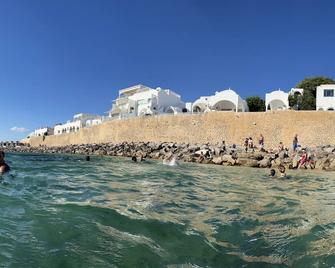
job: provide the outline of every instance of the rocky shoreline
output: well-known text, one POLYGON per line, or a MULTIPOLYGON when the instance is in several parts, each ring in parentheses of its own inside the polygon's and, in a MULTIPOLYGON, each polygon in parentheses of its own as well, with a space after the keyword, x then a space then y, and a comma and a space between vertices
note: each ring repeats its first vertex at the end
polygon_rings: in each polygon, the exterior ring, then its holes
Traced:
MULTIPOLYGON (((98 144, 91 144, 71 145, 60 147, 47 147, 43 146, 37 147, 31 147, 28 145, 7 144, 6 146, 0 146, 0 148, 6 152, 38 153, 61 154, 69 154, 92 155, 110 156, 131 157, 135 156, 141 158, 158 159, 162 160, 174 156, 180 161, 229 166, 240 166, 260 168, 275 168, 282 165, 288 169, 294 169, 298 167, 300 157, 303 153, 302 149, 295 153, 291 152, 286 149, 279 152, 254 149, 249 149, 246 153, 245 148, 236 146, 227 146, 223 143, 214 145, 208 144, 199 145, 195 144, 166 142, 161 143, 145 142, 124 142, 117 144, 108 143, 98 144)), ((330 171, 335 171, 335 146, 328 145, 305 149, 313 165, 306 165, 305 169, 314 169, 330 171)))

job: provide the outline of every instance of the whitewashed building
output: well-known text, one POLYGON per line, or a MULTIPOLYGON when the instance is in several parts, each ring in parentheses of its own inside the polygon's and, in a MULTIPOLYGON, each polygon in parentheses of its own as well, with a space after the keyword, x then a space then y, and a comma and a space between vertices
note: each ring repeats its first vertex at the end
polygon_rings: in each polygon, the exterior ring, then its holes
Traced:
POLYGON ((288 102, 289 93, 287 93, 279 89, 279 90, 272 91, 271 93, 266 93, 265 102, 266 107, 266 111, 271 110, 285 110, 289 108, 289 100, 288 102))
POLYGON ((175 113, 182 112, 183 108, 185 108, 185 103, 181 101, 181 96, 171 90, 167 89, 163 89, 159 88, 153 89, 143 85, 137 85, 119 91, 119 96, 113 103, 112 108, 109 113, 109 117, 124 118, 139 116, 154 115, 168 113, 175 113))
POLYGON ((74 115, 73 120, 67 122, 63 124, 58 124, 54 126, 54 135, 59 135, 65 133, 67 133, 78 132, 81 128, 98 124, 102 123, 102 119, 100 116, 87 114, 81 113, 74 115))
POLYGON ((246 101, 239 96, 234 90, 229 89, 221 91, 215 93, 215 95, 209 96, 203 96, 196 100, 192 105, 192 111, 196 113, 198 112, 217 111, 227 111, 244 112, 248 112, 249 110, 248 106, 246 101))
POLYGON ((316 110, 333 111, 335 110, 335 97, 334 93, 335 89, 335 84, 328 84, 326 85, 321 85, 317 87, 316 92, 316 110))
POLYGON ((137 93, 150 90, 150 88, 146 86, 140 84, 138 85, 133 86, 123 89, 119 90, 119 95, 117 99, 112 102, 112 108, 109 112, 109 117, 116 118, 131 116, 134 116, 133 112, 132 114, 132 109, 130 109, 129 98, 131 96, 137 93))
POLYGON ((39 128, 35 130, 31 133, 30 132, 29 137, 33 137, 46 136, 53 135, 54 133, 54 128, 48 127, 43 127, 39 128))
POLYGON ((290 96, 297 95, 303 95, 304 89, 302 88, 291 88, 290 92, 289 90, 289 94, 290 96))

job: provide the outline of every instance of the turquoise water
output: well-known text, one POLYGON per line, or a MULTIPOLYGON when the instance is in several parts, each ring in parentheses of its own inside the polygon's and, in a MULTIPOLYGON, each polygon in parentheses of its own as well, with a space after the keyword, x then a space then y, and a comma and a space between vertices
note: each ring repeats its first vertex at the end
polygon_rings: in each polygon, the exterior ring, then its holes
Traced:
POLYGON ((82 161, 85 157, 77 156, 33 155, 9 154, 7 158, 14 171, 10 174, 3 176, 0 188, 0 267, 288 267, 335 267, 335 173, 316 173, 291 172, 289 180, 270 179, 266 177, 267 170, 182 163, 179 167, 164 166, 158 160, 137 164, 125 158, 115 158, 93 157, 91 162, 82 161))

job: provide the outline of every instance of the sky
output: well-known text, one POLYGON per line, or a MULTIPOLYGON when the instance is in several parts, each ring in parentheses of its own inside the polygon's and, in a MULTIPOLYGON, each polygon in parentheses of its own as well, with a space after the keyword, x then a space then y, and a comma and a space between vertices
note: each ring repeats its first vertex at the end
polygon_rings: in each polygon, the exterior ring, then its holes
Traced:
POLYGON ((210 95, 216 91, 231 88, 238 92, 242 97, 257 95, 264 98, 266 92, 278 88, 288 90, 306 77, 320 75, 335 78, 335 22, 334 17, 335 1, 287 0, 275 1, 219 0, 144 0, 138 1, 116 0, 0 0, 0 89, 1 111, 0 140, 19 140, 38 127, 65 122, 78 112, 103 114, 111 108, 111 101, 116 98, 120 89, 140 83, 154 88, 159 87, 172 89, 181 95, 184 101, 195 101, 199 96, 210 95))

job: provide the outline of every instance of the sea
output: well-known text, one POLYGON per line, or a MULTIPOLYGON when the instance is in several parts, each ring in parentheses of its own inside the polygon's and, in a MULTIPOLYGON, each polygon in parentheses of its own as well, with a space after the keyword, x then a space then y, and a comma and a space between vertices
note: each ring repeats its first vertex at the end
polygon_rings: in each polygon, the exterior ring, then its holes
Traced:
POLYGON ((186 267, 335 267, 335 173, 329 172, 297 170, 288 171, 287 178, 269 178, 267 169, 194 164, 181 162, 176 166, 168 166, 157 160, 148 160, 136 164, 127 158, 91 156, 91 161, 85 161, 85 156, 69 155, 7 153, 6 160, 12 168, 11 172, 0 176, 0 267, 186 267))

